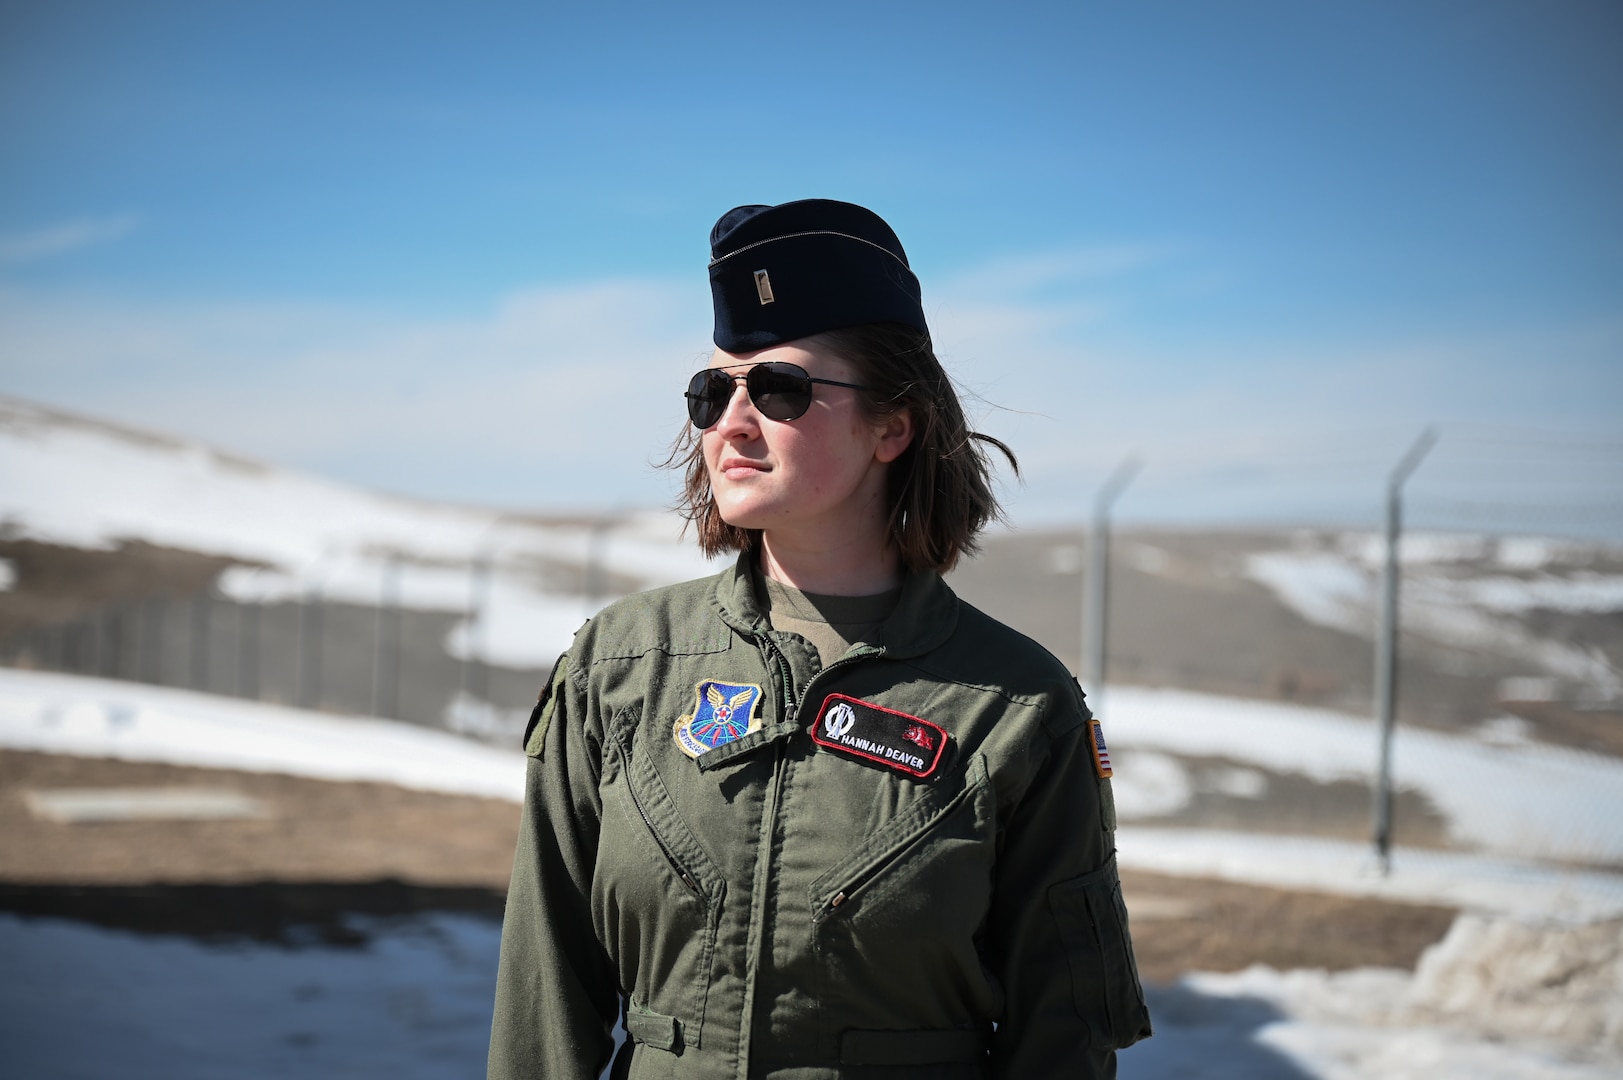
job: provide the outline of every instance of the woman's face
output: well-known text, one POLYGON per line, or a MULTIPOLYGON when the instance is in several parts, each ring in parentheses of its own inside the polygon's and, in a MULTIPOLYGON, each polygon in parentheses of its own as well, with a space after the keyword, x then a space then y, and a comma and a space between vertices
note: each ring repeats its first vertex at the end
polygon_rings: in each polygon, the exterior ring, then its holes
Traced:
MULTIPOLYGON (((885 520, 885 468, 905 450, 911 437, 911 422, 905 415, 875 424, 863 414, 858 390, 816 383, 807 413, 788 422, 769 419, 756 410, 740 380, 721 418, 701 435, 702 452, 721 519, 736 527, 762 530, 783 537, 801 533, 808 540, 824 529, 860 536, 885 520)), ((800 366, 812 377, 852 383, 860 382, 851 366, 811 338, 746 354, 716 351, 709 365, 741 376, 756 363, 782 360, 800 366)))

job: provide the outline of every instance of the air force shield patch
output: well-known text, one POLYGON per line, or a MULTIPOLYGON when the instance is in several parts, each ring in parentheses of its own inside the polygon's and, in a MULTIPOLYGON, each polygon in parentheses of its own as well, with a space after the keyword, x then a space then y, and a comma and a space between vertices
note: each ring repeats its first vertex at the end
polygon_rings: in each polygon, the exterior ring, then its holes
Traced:
POLYGON ((761 698, 763 688, 754 684, 735 684, 705 679, 696 685, 696 705, 693 713, 679 717, 674 728, 674 737, 679 749, 693 758, 739 738, 761 726, 761 720, 756 708, 761 698))

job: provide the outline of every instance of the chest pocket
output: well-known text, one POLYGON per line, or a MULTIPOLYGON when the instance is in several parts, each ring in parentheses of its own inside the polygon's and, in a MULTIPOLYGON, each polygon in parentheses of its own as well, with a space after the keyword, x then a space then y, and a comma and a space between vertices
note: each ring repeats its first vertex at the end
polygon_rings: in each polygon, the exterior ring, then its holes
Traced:
POLYGON ((948 1028, 994 1007, 974 944, 990 906, 996 830, 994 799, 985 760, 977 755, 957 778, 943 777, 927 798, 882 827, 810 886, 822 1006, 835 1014, 824 1019, 836 1028, 860 1019, 859 1027, 881 1029, 948 1028))
POLYGON ((681 816, 670 793, 647 755, 637 753, 634 737, 635 722, 615 723, 619 733, 611 740, 600 782, 604 811, 594 883, 593 906, 600 934, 635 1005, 679 1019, 686 1045, 701 1045, 704 1013, 725 886, 722 875, 681 816))

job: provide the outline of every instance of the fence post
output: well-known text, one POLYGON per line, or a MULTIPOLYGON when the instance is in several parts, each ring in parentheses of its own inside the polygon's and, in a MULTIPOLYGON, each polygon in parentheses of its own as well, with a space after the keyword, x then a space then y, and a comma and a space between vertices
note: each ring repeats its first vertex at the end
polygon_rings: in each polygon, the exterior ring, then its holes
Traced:
POLYGON ((1143 462, 1135 455, 1131 455, 1119 465, 1096 495, 1089 539, 1087 571, 1084 583, 1083 656, 1082 672, 1095 713, 1101 709, 1104 695, 1107 642, 1110 511, 1113 504, 1141 468, 1143 462))
POLYGON ((1392 823, 1391 768, 1397 694, 1398 660, 1397 649, 1400 564, 1399 545, 1401 534, 1401 494, 1403 485, 1438 439, 1436 429, 1428 426, 1388 477, 1385 510, 1385 558, 1382 577, 1380 619, 1375 652, 1375 708, 1379 723, 1379 755, 1376 786, 1373 796, 1373 827, 1376 855, 1382 874, 1389 873, 1392 823))

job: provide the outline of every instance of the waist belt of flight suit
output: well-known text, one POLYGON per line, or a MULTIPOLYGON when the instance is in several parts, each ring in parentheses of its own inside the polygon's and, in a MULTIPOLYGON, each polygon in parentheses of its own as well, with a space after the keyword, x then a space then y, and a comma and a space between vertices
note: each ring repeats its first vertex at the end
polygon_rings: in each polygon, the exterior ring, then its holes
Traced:
MULTIPOLYGON (((923 1030, 901 1031, 853 1030, 844 1033, 841 1039, 840 1064, 854 1066, 921 1065, 971 1062, 985 1055, 989 1048, 989 1040, 983 1032, 958 1030, 923 1030)), ((681 1051, 684 1026, 680 1020, 633 1005, 624 1016, 630 1041, 669 1051, 681 1051)))

